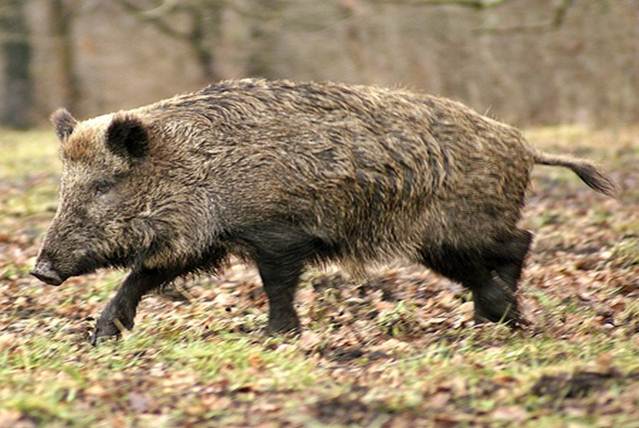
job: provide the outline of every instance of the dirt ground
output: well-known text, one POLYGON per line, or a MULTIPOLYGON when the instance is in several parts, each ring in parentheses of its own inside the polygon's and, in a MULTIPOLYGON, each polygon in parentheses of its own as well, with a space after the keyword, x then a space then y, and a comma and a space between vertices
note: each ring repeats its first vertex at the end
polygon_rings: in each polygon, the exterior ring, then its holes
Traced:
POLYGON ((55 206, 59 165, 52 131, 0 132, 0 428, 41 426, 311 426, 417 427, 422 426, 580 426, 639 427, 639 129, 590 130, 574 126, 531 130, 527 134, 534 144, 546 150, 588 157, 603 164, 622 188, 618 201, 594 193, 568 171, 547 167, 537 167, 522 224, 536 235, 521 286, 520 299, 530 326, 518 332, 499 325, 473 325, 470 294, 460 286, 417 266, 398 264, 380 269, 363 282, 353 282, 337 269, 306 272, 297 299, 305 333, 298 339, 271 338, 264 334, 266 301, 253 267, 235 263, 217 278, 205 277, 177 283, 175 292, 149 297, 142 302, 134 330, 118 341, 108 341, 94 348, 86 340, 94 321, 124 273, 104 271, 71 280, 56 289, 27 276, 55 206))

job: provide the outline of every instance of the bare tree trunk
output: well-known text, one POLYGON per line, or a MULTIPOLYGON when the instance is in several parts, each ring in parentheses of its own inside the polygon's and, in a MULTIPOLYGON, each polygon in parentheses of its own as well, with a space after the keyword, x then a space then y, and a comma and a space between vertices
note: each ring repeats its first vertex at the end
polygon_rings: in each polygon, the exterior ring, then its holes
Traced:
POLYGON ((3 79, 5 87, 4 91, 5 95, 4 105, 0 114, 0 124, 17 128, 25 128, 31 125, 31 115, 33 104, 33 84, 30 69, 31 58, 32 54, 25 12, 25 1, 19 0, 6 0, 5 6, 0 17, 0 33, 2 37, 0 51, 4 58, 3 79))
POLYGON ((167 15, 160 15, 150 14, 142 7, 130 0, 118 0, 119 4, 128 12, 133 14, 137 19, 153 26, 162 34, 185 43, 193 53, 196 62, 201 71, 202 80, 209 82, 218 80, 219 76, 216 65, 214 54, 207 43, 212 40, 214 45, 219 39, 223 2, 216 1, 182 2, 175 2, 167 15), (191 23, 187 32, 175 28, 172 24, 172 13, 178 12, 186 13, 191 23))
POLYGON ((212 22, 206 22, 202 14, 202 10, 196 7, 189 8, 189 12, 191 20, 191 30, 188 34, 187 39, 201 72, 203 80, 208 83, 219 80, 219 75, 216 68, 216 63, 213 52, 207 45, 207 32, 205 26, 210 28, 209 32, 213 33, 213 37, 215 41, 219 40, 219 28, 221 24, 221 9, 219 5, 209 5, 207 17, 212 22))
POLYGON ((246 75, 251 77, 274 78, 278 77, 273 65, 274 61, 274 49, 277 39, 279 29, 276 21, 280 16, 284 6, 282 0, 263 0, 254 6, 254 14, 251 25, 251 46, 246 68, 246 75))
POLYGON ((77 111, 80 97, 80 91, 78 78, 75 69, 75 53, 73 43, 73 35, 72 22, 73 18, 71 9, 65 6, 64 0, 51 0, 50 9, 50 27, 55 48, 56 56, 59 60, 59 69, 62 95, 62 102, 65 107, 72 111, 77 111))
POLYGON ((363 82, 370 81, 370 77, 368 71, 366 54, 368 51, 366 48, 365 37, 363 25, 367 21, 362 19, 357 15, 361 14, 350 4, 346 3, 340 6, 340 12, 347 18, 346 31, 346 36, 344 44, 352 63, 355 73, 363 82))

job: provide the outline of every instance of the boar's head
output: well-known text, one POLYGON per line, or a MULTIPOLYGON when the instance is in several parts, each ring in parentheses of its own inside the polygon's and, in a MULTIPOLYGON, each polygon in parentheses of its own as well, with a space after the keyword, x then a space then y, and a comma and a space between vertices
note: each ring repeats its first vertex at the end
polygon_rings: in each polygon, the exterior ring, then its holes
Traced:
POLYGON ((166 162, 154 161, 150 155, 150 144, 153 132, 140 116, 130 112, 123 112, 102 116, 78 123, 66 110, 60 109, 51 116, 61 146, 62 172, 58 208, 41 248, 32 274, 47 284, 58 285, 70 277, 88 273, 103 267, 123 267, 132 266, 149 258, 162 238, 162 230, 170 221, 162 221, 164 204, 169 208, 181 204, 177 184, 167 185, 170 168, 166 162))

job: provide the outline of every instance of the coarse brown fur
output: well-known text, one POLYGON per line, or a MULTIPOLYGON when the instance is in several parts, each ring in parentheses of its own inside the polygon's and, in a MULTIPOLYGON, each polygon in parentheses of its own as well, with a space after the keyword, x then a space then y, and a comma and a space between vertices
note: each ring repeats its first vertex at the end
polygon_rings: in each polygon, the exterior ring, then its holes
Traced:
POLYGON ((515 290, 532 236, 517 227, 534 164, 570 166, 591 188, 612 195, 614 184, 587 161, 545 154, 528 146, 519 130, 481 115, 459 103, 447 99, 405 91, 330 83, 301 83, 248 79, 221 83, 137 109, 105 116, 78 123, 65 111, 56 112, 52 118, 62 142, 63 173, 60 205, 41 251, 42 269, 53 269, 52 283, 105 266, 131 267, 133 271, 100 319, 95 336, 117 334, 113 326, 116 317, 130 329, 137 302, 146 291, 189 272, 214 271, 230 253, 256 261, 270 302, 270 328, 278 332, 300 328, 292 304, 298 277, 307 264, 335 260, 360 273, 366 265, 401 258, 421 263, 469 287, 474 293, 477 320, 518 322, 515 290))

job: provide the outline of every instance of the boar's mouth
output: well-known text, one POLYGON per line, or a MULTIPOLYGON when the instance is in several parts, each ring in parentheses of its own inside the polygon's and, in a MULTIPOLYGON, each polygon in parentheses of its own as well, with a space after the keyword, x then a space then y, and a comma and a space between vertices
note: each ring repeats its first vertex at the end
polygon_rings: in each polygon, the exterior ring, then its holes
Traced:
POLYGON ((41 266, 41 263, 37 263, 35 267, 28 273, 41 281, 49 285, 58 286, 65 282, 69 277, 81 275, 81 273, 65 274, 59 272, 51 268, 41 266))
POLYGON ((44 252, 38 259, 30 274, 45 283, 50 285, 59 286, 69 278, 90 273, 101 267, 106 263, 88 252, 84 252, 83 257, 76 260, 72 267, 62 268, 63 263, 56 263, 55 259, 49 258, 44 252))
POLYGON ((61 276, 59 272, 54 269, 51 263, 48 259, 39 259, 34 268, 34 269, 29 273, 41 281, 47 284, 57 286, 63 283, 66 279, 61 276))
POLYGON ((130 267, 139 263, 147 252, 138 252, 130 253, 122 251, 107 255, 101 254, 90 249, 72 250, 63 252, 59 249, 52 249, 48 247, 44 247, 37 259, 34 267, 29 273, 41 281, 50 285, 59 286, 69 278, 83 275, 91 273, 101 268, 114 268, 118 269, 130 267))

